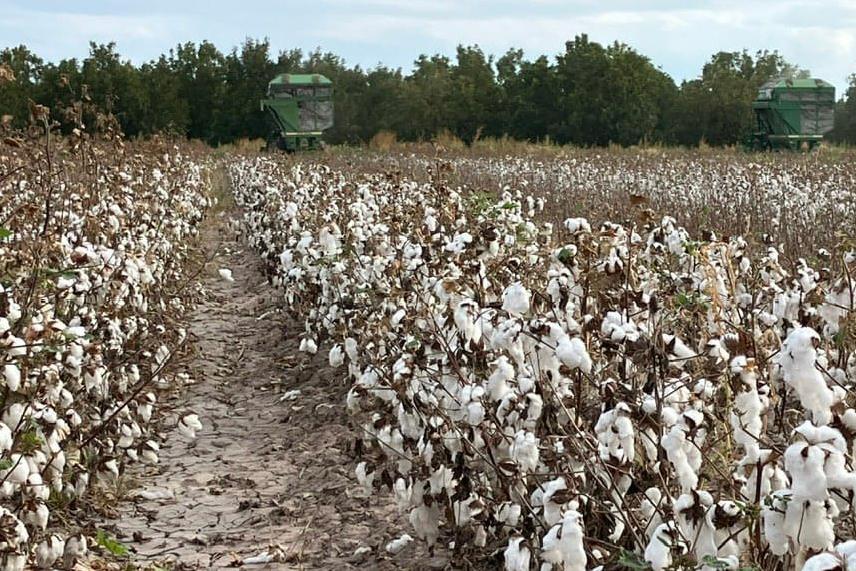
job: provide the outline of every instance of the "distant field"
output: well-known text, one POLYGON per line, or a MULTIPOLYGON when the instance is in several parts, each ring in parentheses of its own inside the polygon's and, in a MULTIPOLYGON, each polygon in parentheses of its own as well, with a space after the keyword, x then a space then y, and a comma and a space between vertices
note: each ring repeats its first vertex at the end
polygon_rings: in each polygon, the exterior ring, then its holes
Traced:
POLYGON ((440 164, 443 181, 466 190, 497 195, 501 188, 546 199, 545 218, 556 225, 568 217, 587 216, 595 224, 605 221, 643 223, 652 217, 671 216, 697 239, 711 231, 719 238, 742 234, 752 244, 761 243, 766 234, 790 256, 812 256, 821 248, 832 249, 846 236, 856 236, 856 151, 828 147, 813 153, 748 153, 737 150, 640 148, 580 149, 502 143, 471 148, 417 145, 386 151, 339 149, 328 160, 332 167, 347 166, 348 172, 400 172, 415 180, 427 180, 440 164))

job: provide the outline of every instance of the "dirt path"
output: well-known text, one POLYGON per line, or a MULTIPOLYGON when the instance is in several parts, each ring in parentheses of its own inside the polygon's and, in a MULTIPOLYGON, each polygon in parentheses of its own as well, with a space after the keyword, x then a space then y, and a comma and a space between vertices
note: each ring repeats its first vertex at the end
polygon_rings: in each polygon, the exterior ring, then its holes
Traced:
POLYGON ((384 552, 385 543, 408 529, 406 522, 384 499, 368 501, 353 477, 353 462, 346 450, 354 435, 346 423, 343 382, 331 373, 321 353, 311 360, 297 352, 299 329, 278 311, 279 294, 264 281, 256 256, 234 240, 226 228, 228 216, 215 216, 205 224, 204 237, 208 249, 224 252, 209 264, 200 281, 209 294, 189 317, 188 328, 195 340, 196 354, 188 368, 195 382, 184 388, 166 425, 174 427, 179 414, 198 413, 204 427, 195 440, 187 440, 174 428, 167 431, 158 466, 138 475, 140 487, 129 493, 135 499, 120 504, 120 518, 105 525, 135 553, 134 562, 144 565, 156 561, 171 569, 200 569, 238 566, 241 560, 276 546, 280 551, 276 563, 244 565, 248 569, 442 569, 448 563, 441 557, 430 557, 423 546, 414 543, 394 558, 384 552), (223 281, 216 272, 220 266, 233 269, 234 283, 223 281), (280 402, 284 394, 299 390, 292 400, 280 402), (354 555, 361 546, 372 551, 354 555))

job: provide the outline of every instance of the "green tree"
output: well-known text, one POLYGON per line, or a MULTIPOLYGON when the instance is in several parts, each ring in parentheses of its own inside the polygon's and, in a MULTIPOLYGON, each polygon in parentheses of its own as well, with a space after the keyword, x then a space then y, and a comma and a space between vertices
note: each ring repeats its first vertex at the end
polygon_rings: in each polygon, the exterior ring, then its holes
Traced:
POLYGON ((14 75, 14 80, 0 82, 0 115, 7 115, 12 117, 12 125, 16 127, 23 127, 29 122, 29 111, 28 100, 34 97, 35 86, 41 81, 43 60, 33 53, 24 44, 16 47, 3 49, 0 53, 0 63, 5 64, 14 75))

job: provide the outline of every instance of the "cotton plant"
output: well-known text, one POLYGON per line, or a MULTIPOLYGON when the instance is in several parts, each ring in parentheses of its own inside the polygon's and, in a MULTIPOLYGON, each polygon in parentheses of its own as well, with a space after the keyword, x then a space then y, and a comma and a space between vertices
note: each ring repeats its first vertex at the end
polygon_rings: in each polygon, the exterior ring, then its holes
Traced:
MULTIPOLYGON (((162 387, 173 350, 186 341, 186 333, 151 316, 158 314, 179 316, 189 308, 191 295, 172 295, 188 278, 185 265, 207 205, 205 167, 176 148, 159 157, 149 154, 104 154, 104 148, 92 143, 92 157, 102 165, 98 178, 68 164, 64 193, 58 199, 53 217, 23 215, 29 204, 42 203, 34 187, 26 184, 29 168, 0 182, 0 194, 11 199, 0 206, 0 219, 15 219, 15 234, 0 240, 0 262, 5 275, 0 291, 0 381, 7 397, 0 407, 0 526, 7 543, 0 545, 0 566, 7 569, 71 567, 88 550, 85 536, 54 533, 56 496, 79 502, 94 487, 115 479, 130 463, 157 463, 161 438, 152 423, 157 414, 155 387, 162 387), (141 383, 150 381, 152 390, 137 392, 141 383), (31 289, 25 285, 36 275, 40 276, 31 289)), ((0 161, 6 168, 21 158, 4 153, 0 161)))
MULTIPOLYGON (((695 568, 740 568, 751 548, 768 548, 780 560, 814 553, 795 545, 784 523, 790 496, 806 478, 786 452, 790 429, 804 420, 841 431, 843 438, 822 444, 829 449, 826 512, 811 512, 819 535, 842 534, 850 466, 856 422, 846 387, 852 387, 856 362, 837 333, 848 318, 846 279, 801 260, 793 263, 773 236, 757 247, 744 237, 693 236, 672 217, 647 214, 636 223, 593 222, 574 214, 556 225, 539 218, 550 209, 522 185, 502 183, 488 201, 464 185, 428 183, 306 163, 290 167, 267 157, 234 160, 228 167, 248 240, 272 266, 285 301, 304 321, 305 333, 348 380, 347 409, 360 428, 364 457, 357 459, 356 481, 374 494, 386 487, 408 522, 413 539, 430 543, 465 540, 480 554, 492 549, 506 569, 587 569, 605 565, 624 548, 659 570, 694 561, 695 568), (744 529, 759 512, 763 529, 760 541, 744 529), (382 483, 370 476, 385 469, 393 475, 382 483), (326 256, 319 245, 322 231, 331 245, 326 256)), ((487 165, 461 156, 453 165, 502 175, 504 180, 531 180, 532 162, 511 158, 487 165)), ((562 162, 552 163, 562 177, 594 192, 592 181, 562 162)), ((665 173, 655 171, 645 183, 652 195, 668 182, 665 173)), ((680 190, 695 197, 704 190, 687 178, 680 190)), ((385 160, 424 164, 418 154, 385 160)), ((699 179, 715 175, 694 164, 699 179)))

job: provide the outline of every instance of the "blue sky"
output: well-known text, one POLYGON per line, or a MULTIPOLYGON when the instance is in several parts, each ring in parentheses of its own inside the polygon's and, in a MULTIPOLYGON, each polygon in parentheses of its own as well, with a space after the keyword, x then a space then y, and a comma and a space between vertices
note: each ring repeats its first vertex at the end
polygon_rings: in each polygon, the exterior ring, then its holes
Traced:
POLYGON ((408 70, 419 53, 453 55, 456 44, 479 44, 487 53, 501 54, 511 47, 522 47, 528 57, 562 52, 565 41, 584 31, 596 42, 623 41, 648 56, 677 81, 696 77, 705 61, 717 50, 777 49, 790 61, 835 84, 840 94, 849 74, 856 72, 856 0, 717 0, 706 2, 687 0, 657 0, 643 3, 626 0, 536 0, 532 1, 414 0, 206 0, 92 0, 4 0, 0 9, 0 46, 26 44, 47 60, 86 55, 90 39, 100 42, 116 41, 120 54, 137 63, 156 57, 179 42, 209 40, 226 52, 247 38, 270 38, 274 51, 296 47, 306 50, 322 47, 366 68, 380 63, 408 70))

